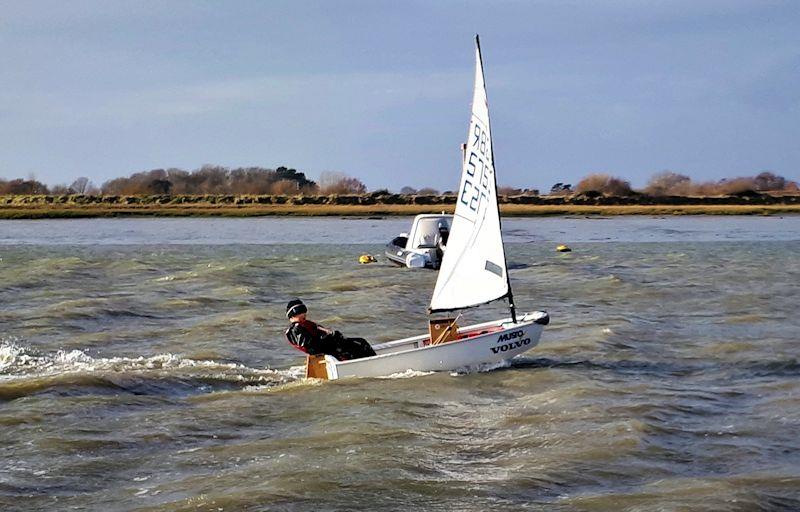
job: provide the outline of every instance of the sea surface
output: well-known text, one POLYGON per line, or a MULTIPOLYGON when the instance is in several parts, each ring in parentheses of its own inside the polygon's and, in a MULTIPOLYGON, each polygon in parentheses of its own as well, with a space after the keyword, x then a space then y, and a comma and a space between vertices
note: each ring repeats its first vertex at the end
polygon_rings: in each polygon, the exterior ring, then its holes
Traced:
MULTIPOLYGON (((443 511, 800 511, 800 216, 779 217, 649 217, 512 219, 503 222, 512 286, 519 310, 548 310, 552 319, 537 348, 503 365, 458 371, 324 382, 303 380, 302 355, 283 340, 285 302, 299 296, 308 304, 310 318, 348 334, 380 342, 424 332, 436 272, 392 267, 383 256, 383 244, 410 226, 411 218, 315 219, 127 219, 0 221, 0 510, 197 511, 414 510, 443 511), (359 265, 359 254, 376 254, 378 263, 359 265), (570 245, 572 253, 555 252, 559 243, 570 245)), ((466 312, 462 325, 508 315, 503 301, 466 312)))

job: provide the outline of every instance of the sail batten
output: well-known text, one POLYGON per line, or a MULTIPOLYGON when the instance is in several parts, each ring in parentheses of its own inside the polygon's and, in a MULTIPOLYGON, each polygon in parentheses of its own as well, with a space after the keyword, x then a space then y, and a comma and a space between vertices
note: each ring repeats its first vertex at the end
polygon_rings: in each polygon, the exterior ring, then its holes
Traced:
POLYGON ((463 157, 461 178, 453 221, 430 306, 431 312, 448 311, 472 307, 503 298, 510 295, 506 261, 501 233, 488 106, 479 44, 476 37, 476 65, 473 98, 466 147, 463 157))

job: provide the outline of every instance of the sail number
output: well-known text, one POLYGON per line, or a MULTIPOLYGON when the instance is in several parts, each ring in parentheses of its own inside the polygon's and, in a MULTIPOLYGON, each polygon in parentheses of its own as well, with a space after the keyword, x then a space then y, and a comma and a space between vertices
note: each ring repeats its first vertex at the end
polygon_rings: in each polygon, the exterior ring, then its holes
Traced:
POLYGON ((494 171, 491 160, 491 149, 487 134, 477 121, 472 132, 469 157, 467 158, 466 173, 463 186, 459 197, 460 202, 477 214, 483 202, 491 195, 490 182, 494 171))

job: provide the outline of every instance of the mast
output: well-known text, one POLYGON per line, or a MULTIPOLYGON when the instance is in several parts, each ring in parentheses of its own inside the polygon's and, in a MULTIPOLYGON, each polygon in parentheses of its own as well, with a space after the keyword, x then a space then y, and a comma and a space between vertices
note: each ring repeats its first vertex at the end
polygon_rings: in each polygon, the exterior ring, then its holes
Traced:
MULTIPOLYGON (((516 308, 514 303, 512 290, 509 273, 508 272, 507 258, 503 250, 504 261, 506 270, 506 278, 508 290, 507 295, 512 322, 516 324, 517 323, 516 314, 516 308)), ((480 45, 479 35, 476 34, 475 39, 481 66, 480 67, 484 83, 485 85, 485 75, 483 67, 482 56, 480 45)), ((496 162, 493 150, 494 146, 492 142, 491 149, 491 154, 493 166, 495 170, 493 176, 495 187, 495 191, 497 191, 496 168, 497 170, 496 162)), ((496 203, 498 219, 502 233, 502 216, 500 215, 499 194, 496 203)), ((487 119, 491 126, 490 115, 487 108, 487 119)))

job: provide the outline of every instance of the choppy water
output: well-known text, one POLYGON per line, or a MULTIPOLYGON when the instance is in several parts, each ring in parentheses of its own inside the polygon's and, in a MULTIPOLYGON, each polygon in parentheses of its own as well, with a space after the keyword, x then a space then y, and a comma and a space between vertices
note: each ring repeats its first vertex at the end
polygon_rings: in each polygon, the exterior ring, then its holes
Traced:
MULTIPOLYGON (((312 383, 301 381, 300 355, 282 340, 285 301, 303 296, 316 320, 378 342, 422 331, 435 273, 357 263, 359 253, 382 253, 382 243, 409 225, 409 219, 205 219, 33 221, 0 221, 0 507, 4 510, 546 510, 581 511, 654 510, 800 510, 800 217, 770 218, 511 219, 504 224, 513 286, 521 309, 548 309, 552 318, 538 348, 504 367, 475 372, 312 383), (555 242, 571 244, 573 253, 555 253, 555 242)), ((490 319, 506 312, 501 304, 469 312, 467 322, 490 319)))

